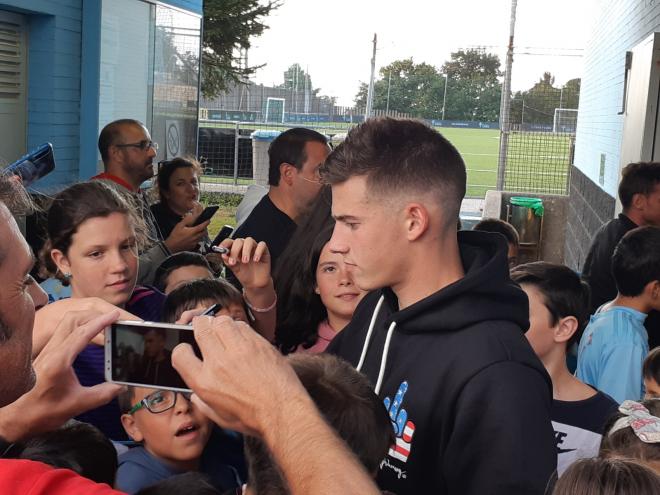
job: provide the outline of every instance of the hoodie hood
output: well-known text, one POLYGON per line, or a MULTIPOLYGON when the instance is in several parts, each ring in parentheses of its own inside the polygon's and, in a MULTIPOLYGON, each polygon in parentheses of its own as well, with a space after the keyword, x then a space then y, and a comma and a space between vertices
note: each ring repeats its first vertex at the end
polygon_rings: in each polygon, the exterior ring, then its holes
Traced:
POLYGON ((437 332, 449 332, 472 326, 482 321, 502 320, 511 322, 520 327, 523 332, 529 327, 529 311, 527 295, 510 279, 507 257, 508 246, 504 237, 496 233, 473 231, 458 231, 459 247, 465 274, 463 278, 399 312, 396 295, 389 289, 384 289, 382 294, 391 313, 387 322, 396 322, 397 331, 408 333, 437 332))
POLYGON ((385 320, 387 332, 374 391, 379 394, 385 373, 391 340, 395 330, 402 333, 415 334, 430 332, 453 332, 485 322, 504 321, 517 325, 523 333, 529 326, 529 308, 527 295, 510 278, 507 258, 508 244, 501 234, 476 231, 460 231, 457 235, 465 276, 461 279, 401 311, 398 310, 398 300, 390 288, 383 289, 373 312, 356 369, 361 372, 379 314, 385 305, 388 316, 385 320))

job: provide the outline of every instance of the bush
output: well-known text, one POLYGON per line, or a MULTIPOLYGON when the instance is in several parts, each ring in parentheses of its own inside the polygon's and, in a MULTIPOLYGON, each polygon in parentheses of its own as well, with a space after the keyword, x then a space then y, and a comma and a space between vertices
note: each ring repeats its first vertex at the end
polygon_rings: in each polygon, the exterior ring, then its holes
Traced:
POLYGON ((221 207, 236 208, 244 197, 240 194, 234 193, 203 191, 200 195, 200 202, 205 205, 213 204, 221 207))

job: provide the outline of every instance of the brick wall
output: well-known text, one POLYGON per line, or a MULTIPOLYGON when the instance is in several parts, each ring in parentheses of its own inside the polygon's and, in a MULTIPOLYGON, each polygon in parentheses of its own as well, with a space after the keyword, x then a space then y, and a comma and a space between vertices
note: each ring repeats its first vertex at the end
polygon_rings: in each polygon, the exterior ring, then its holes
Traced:
POLYGON ((594 233, 605 223, 614 217, 615 205, 615 199, 600 188, 576 167, 572 167, 571 174, 570 188, 565 236, 564 257, 564 264, 576 270, 581 271, 594 233))

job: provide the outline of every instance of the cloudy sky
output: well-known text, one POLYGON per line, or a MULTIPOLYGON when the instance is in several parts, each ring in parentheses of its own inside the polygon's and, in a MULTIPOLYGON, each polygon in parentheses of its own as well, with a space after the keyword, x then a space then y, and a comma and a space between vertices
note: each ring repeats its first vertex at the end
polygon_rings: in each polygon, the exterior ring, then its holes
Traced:
MULTIPOLYGON (((498 55, 504 61, 509 32, 511 0, 332 0, 284 0, 283 5, 268 17, 269 30, 254 42, 249 54, 249 64, 267 64, 254 78, 256 82, 269 85, 282 83, 284 70, 296 61, 308 69, 315 87, 321 87, 321 93, 338 97, 339 105, 351 105, 361 81, 367 82, 369 78, 373 34, 378 33, 377 69, 397 59, 412 57, 416 63, 425 62, 440 67, 453 50, 481 46, 498 55)), ((536 0, 518 0, 515 40, 516 52, 512 74, 512 90, 528 89, 546 70, 556 75, 556 86, 572 78, 581 76, 583 63, 582 54, 588 40, 597 0, 555 0, 551 2, 536 0)))

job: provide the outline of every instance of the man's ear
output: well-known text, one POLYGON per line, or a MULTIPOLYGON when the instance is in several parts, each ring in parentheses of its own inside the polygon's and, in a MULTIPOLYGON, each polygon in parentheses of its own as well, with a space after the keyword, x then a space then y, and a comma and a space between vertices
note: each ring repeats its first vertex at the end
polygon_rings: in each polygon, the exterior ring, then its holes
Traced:
POLYGON ((406 235, 408 240, 412 241, 416 240, 424 234, 428 230, 430 221, 428 209, 422 203, 409 203, 404 208, 404 213, 406 228, 406 235))
POLYGON ((554 341, 557 343, 568 342, 578 329, 579 324, 577 320, 574 316, 568 316, 560 319, 556 326, 554 332, 554 341))
POLYGON ((121 418, 121 422, 126 432, 135 442, 139 442, 143 441, 144 437, 142 433, 133 416, 129 414, 122 414, 121 418))
POLYGON ((107 153, 109 160, 107 161, 111 162, 115 162, 121 159, 121 157, 122 149, 114 145, 110 145, 108 148, 107 153))
POLYGON ((647 201, 647 197, 645 194, 641 193, 635 193, 632 198, 631 205, 632 207, 638 210, 642 210, 646 207, 647 201))
POLYGON ((285 163, 280 164, 280 181, 284 181, 287 185, 291 186, 292 185, 297 171, 296 167, 288 163, 284 162, 285 163))
POLYGON ((653 301, 660 301, 660 281, 655 280, 650 282, 645 286, 644 291, 653 301))
POLYGON ((58 249, 53 249, 50 254, 51 258, 56 265, 59 270, 62 274, 69 273, 71 272, 70 264, 64 253, 58 249))

